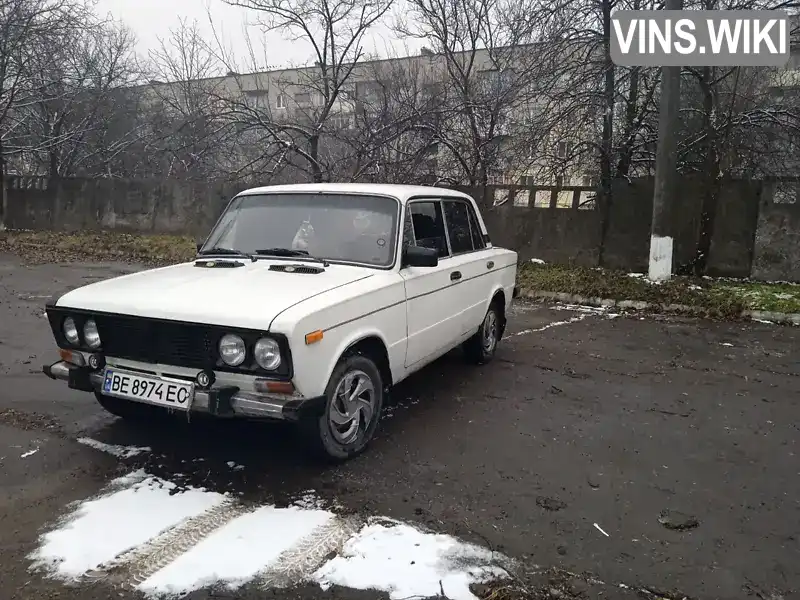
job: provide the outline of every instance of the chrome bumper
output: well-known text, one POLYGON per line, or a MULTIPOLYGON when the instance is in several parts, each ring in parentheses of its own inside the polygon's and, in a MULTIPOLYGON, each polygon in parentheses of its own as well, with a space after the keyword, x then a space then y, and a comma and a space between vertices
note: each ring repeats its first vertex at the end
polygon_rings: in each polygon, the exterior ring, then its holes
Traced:
MULTIPOLYGON (((310 399, 297 394, 272 394, 243 391, 234 386, 213 385, 210 389, 195 389, 189 412, 200 412, 222 417, 250 417, 286 420, 297 420, 308 411, 320 408, 321 399, 310 399)), ((50 365, 44 365, 42 371, 51 379, 67 381, 71 389, 90 392, 98 392, 103 388, 103 369, 94 372, 87 367, 74 365, 63 360, 50 365)), ((158 373, 142 372, 150 377, 159 377, 158 373)), ((130 399, 133 403, 138 400, 130 399)))

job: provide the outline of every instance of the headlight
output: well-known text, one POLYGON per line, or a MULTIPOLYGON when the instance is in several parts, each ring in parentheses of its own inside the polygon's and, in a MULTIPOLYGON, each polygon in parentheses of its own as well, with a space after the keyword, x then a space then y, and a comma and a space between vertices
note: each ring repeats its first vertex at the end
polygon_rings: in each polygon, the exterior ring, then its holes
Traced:
POLYGON ((254 353, 255 359, 259 366, 267 370, 275 370, 281 363, 280 349, 278 344, 274 339, 268 338, 259 339, 254 348, 254 353))
POLYGON ((84 340, 89 347, 93 349, 99 348, 101 344, 99 333, 95 322, 93 319, 89 319, 85 324, 83 330, 84 340))
POLYGON ((241 337, 231 334, 227 334, 220 340, 219 347, 219 351, 222 361, 229 366, 238 366, 242 364, 246 357, 246 349, 245 344, 241 337))
POLYGON ((67 340, 70 344, 77 345, 79 342, 79 333, 77 327, 73 318, 68 316, 63 323, 63 332, 67 340))

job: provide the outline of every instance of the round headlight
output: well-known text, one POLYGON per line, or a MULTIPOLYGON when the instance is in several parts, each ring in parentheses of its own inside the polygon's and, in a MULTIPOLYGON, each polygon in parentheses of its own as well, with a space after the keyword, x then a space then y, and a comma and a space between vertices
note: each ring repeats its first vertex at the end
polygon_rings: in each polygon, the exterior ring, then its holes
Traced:
POLYGON ((275 370, 281 363, 280 349, 278 344, 274 339, 268 338, 262 338, 255 344, 254 352, 255 359, 259 366, 267 370, 275 370))
POLYGON ((219 347, 220 356, 223 362, 230 366, 238 366, 242 364, 246 357, 246 349, 245 344, 241 337, 231 334, 227 334, 220 340, 219 347))
POLYGON ((77 327, 73 318, 68 316, 63 323, 63 332, 67 340, 70 344, 77 345, 79 342, 79 333, 77 327))
POLYGON ((84 339, 88 346, 93 349, 99 348, 101 344, 99 333, 95 322, 93 319, 89 319, 85 324, 83 329, 84 339))

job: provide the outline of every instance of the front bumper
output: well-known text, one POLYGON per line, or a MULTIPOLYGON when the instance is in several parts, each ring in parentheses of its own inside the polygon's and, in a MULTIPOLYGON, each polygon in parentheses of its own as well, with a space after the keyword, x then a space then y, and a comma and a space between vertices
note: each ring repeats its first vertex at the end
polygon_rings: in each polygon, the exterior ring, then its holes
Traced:
MULTIPOLYGON (((324 398, 306 398, 298 394, 270 394, 243 390, 235 385, 227 385, 223 382, 214 384, 210 389, 195 389, 190 412, 198 412, 220 417, 264 418, 282 420, 297 421, 308 415, 313 416, 319 413, 324 406, 324 398)), ((88 392, 101 392, 104 378, 104 369, 94 370, 87 366, 79 366, 62 360, 50 365, 43 365, 43 373, 52 379, 66 381, 71 389, 88 392)), ((158 373, 142 372, 149 377, 158 377, 158 373)), ((144 402, 140 400, 128 399, 132 402, 144 402)), ((121 368, 130 369, 129 366, 120 365, 121 368)))

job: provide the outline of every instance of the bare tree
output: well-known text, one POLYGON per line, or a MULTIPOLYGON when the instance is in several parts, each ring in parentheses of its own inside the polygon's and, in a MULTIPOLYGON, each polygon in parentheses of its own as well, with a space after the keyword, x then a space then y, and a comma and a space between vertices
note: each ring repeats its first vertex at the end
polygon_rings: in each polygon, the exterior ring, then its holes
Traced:
MULTIPOLYGON (((41 47, 42 41, 60 34, 74 22, 74 16, 86 8, 77 3, 65 0, 0 0, 0 188, 5 198, 5 177, 9 156, 19 153, 21 149, 11 140, 18 135, 25 118, 25 108, 36 100, 30 78, 33 72, 31 65, 36 55, 36 49, 41 47)), ((0 223, 3 218, 0 211, 0 223)), ((1 212, 4 201, 0 205, 1 212)))
POLYGON ((149 60, 143 71, 147 73, 150 82, 143 90, 145 101, 142 109, 146 114, 151 127, 146 151, 149 172, 173 177, 204 178, 223 176, 236 169, 236 157, 230 156, 234 146, 234 132, 229 122, 223 119, 226 81, 224 67, 209 42, 202 38, 197 21, 189 22, 181 18, 179 27, 171 31, 168 39, 161 40, 158 48, 149 53, 149 60))
POLYGON ((445 104, 439 93, 439 81, 431 77, 428 57, 417 56, 377 61, 363 65, 358 74, 362 84, 356 84, 353 105, 352 120, 347 122, 347 126, 330 131, 329 135, 339 141, 342 161, 340 179, 406 183, 436 182, 437 176, 436 158, 438 149, 437 120, 445 104))
POLYGON ((133 37, 125 27, 118 24, 96 21, 90 13, 76 14, 70 27, 52 32, 31 42, 32 56, 28 63, 29 103, 17 111, 22 121, 17 138, 21 143, 19 156, 30 172, 45 174, 52 178, 74 175, 92 175, 105 171, 103 155, 111 154, 124 148, 135 139, 136 131, 113 132, 108 127, 109 120, 120 107, 115 104, 115 90, 130 84, 135 76, 132 57, 133 37))
POLYGON ((256 136, 264 151, 277 165, 291 168, 317 182, 329 179, 337 160, 336 153, 327 156, 323 144, 327 128, 341 127, 351 111, 353 74, 364 59, 363 39, 372 26, 382 18, 392 4, 390 0, 305 0, 223 0, 228 4, 247 8, 257 13, 263 31, 287 33, 292 40, 307 44, 313 56, 313 66, 284 72, 275 77, 250 76, 238 78, 239 95, 231 99, 229 116, 238 126, 256 136))
POLYGON ((436 123, 441 167, 451 183, 485 186, 499 173, 517 170, 531 157, 531 139, 536 122, 521 117, 540 96, 550 59, 535 41, 537 28, 523 2, 494 0, 411 0, 410 15, 398 18, 395 29, 403 35, 425 40, 430 46, 439 70, 440 94, 447 104, 447 111, 441 111, 436 123), (518 128, 527 128, 532 135, 520 137, 518 128))

